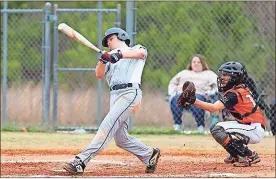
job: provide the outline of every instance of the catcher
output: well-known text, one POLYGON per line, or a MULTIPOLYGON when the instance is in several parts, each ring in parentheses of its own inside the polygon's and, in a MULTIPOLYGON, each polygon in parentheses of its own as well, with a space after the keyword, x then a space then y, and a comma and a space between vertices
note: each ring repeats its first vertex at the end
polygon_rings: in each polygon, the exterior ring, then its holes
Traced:
POLYGON ((256 152, 248 148, 248 143, 252 144, 259 143, 263 138, 265 134, 265 123, 264 116, 253 97, 251 92, 247 86, 243 83, 245 71, 243 65, 237 62, 228 62, 220 66, 218 73, 218 89, 222 94, 219 100, 214 103, 214 104, 201 101, 195 98, 195 91, 194 84, 188 81, 185 82, 183 86, 182 93, 178 99, 177 104, 185 108, 187 108, 193 104, 194 105, 205 110, 212 112, 218 111, 226 108, 231 113, 235 119, 235 121, 229 121, 219 122, 211 125, 210 130, 212 135, 217 142, 224 147, 224 148, 230 155, 223 161, 226 163, 232 164, 237 167, 246 167, 256 163, 260 162, 260 158, 256 152))

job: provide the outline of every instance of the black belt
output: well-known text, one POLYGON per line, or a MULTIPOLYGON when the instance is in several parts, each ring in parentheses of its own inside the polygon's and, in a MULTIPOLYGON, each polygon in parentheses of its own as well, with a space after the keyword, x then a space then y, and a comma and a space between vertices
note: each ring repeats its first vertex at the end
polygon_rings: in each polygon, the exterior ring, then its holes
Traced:
MULTIPOLYGON (((135 85, 132 83, 124 83, 126 84, 121 84, 115 85, 111 87, 110 86, 110 91, 122 89, 124 89, 129 87, 133 87, 135 85)), ((139 88, 141 88, 140 85, 141 84, 138 84, 139 88)))

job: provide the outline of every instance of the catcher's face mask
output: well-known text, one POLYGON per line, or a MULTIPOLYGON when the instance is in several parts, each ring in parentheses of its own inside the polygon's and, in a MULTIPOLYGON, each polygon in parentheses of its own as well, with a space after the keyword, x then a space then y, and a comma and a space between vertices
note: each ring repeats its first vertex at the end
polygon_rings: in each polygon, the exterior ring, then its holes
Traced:
POLYGON ((220 72, 218 77, 217 80, 218 89, 220 92, 224 92, 232 88, 236 85, 236 74, 231 74, 224 72, 220 72))

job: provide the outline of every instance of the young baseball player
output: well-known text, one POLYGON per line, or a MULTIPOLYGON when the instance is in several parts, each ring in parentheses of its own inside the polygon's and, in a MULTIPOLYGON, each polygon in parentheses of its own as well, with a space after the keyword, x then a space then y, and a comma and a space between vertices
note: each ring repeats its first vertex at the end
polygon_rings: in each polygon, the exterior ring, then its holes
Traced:
POLYGON ((64 169, 71 174, 82 174, 89 161, 97 155, 101 150, 105 148, 113 137, 117 146, 132 153, 140 159, 143 163, 147 165, 145 172, 148 173, 153 173, 156 169, 157 164, 160 156, 160 150, 157 148, 153 148, 146 145, 136 138, 128 134, 128 123, 129 117, 139 106, 142 99, 142 91, 140 87, 141 83, 141 78, 147 55, 147 49, 141 45, 136 45, 132 47, 129 47, 130 43, 130 39, 127 33, 120 28, 110 28, 105 33, 102 41, 102 45, 109 48, 110 52, 102 51, 101 58, 96 67, 96 78, 101 79, 105 76, 110 89, 110 110, 102 122, 95 136, 87 148, 77 155, 72 162, 65 164, 64 169))
POLYGON ((185 82, 183 86, 183 91, 178 100, 178 104, 184 107, 188 107, 192 104, 205 110, 212 112, 218 111, 226 108, 232 115, 235 119, 235 121, 228 121, 216 123, 210 127, 211 134, 218 143, 223 146, 230 155, 223 161, 226 163, 231 163, 235 166, 248 166, 260 162, 260 158, 256 152, 249 149, 247 145, 258 143, 263 139, 265 132, 265 123, 264 116, 253 97, 251 92, 247 86, 243 83, 245 71, 243 65, 237 62, 227 62, 220 67, 218 71, 219 73, 217 82, 219 92, 223 93, 220 99, 216 102, 214 104, 201 101, 195 98, 195 89, 193 83, 189 82, 185 82))
MULTIPOLYGON (((258 100, 258 103, 260 108, 269 119, 270 119, 270 107, 265 101, 261 93, 259 94, 257 87, 257 85, 253 77, 247 73, 247 71, 245 67, 246 66, 242 64, 244 68, 245 71, 244 75, 244 79, 243 83, 249 88, 252 94, 252 98, 253 96, 254 100, 258 100)), ((229 118, 230 113, 226 110, 228 109, 224 109, 222 112, 223 121, 224 120, 226 120, 228 116, 229 118)))

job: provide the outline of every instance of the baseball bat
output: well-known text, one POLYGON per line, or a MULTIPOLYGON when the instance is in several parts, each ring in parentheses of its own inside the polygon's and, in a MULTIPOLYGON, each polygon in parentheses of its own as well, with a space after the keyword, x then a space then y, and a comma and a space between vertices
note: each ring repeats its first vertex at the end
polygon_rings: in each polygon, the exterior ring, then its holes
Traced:
POLYGON ((74 40, 88 47, 93 50, 94 50, 99 53, 101 53, 101 50, 94 45, 82 35, 71 27, 69 26, 65 23, 62 23, 58 25, 58 30, 59 30, 74 40))

